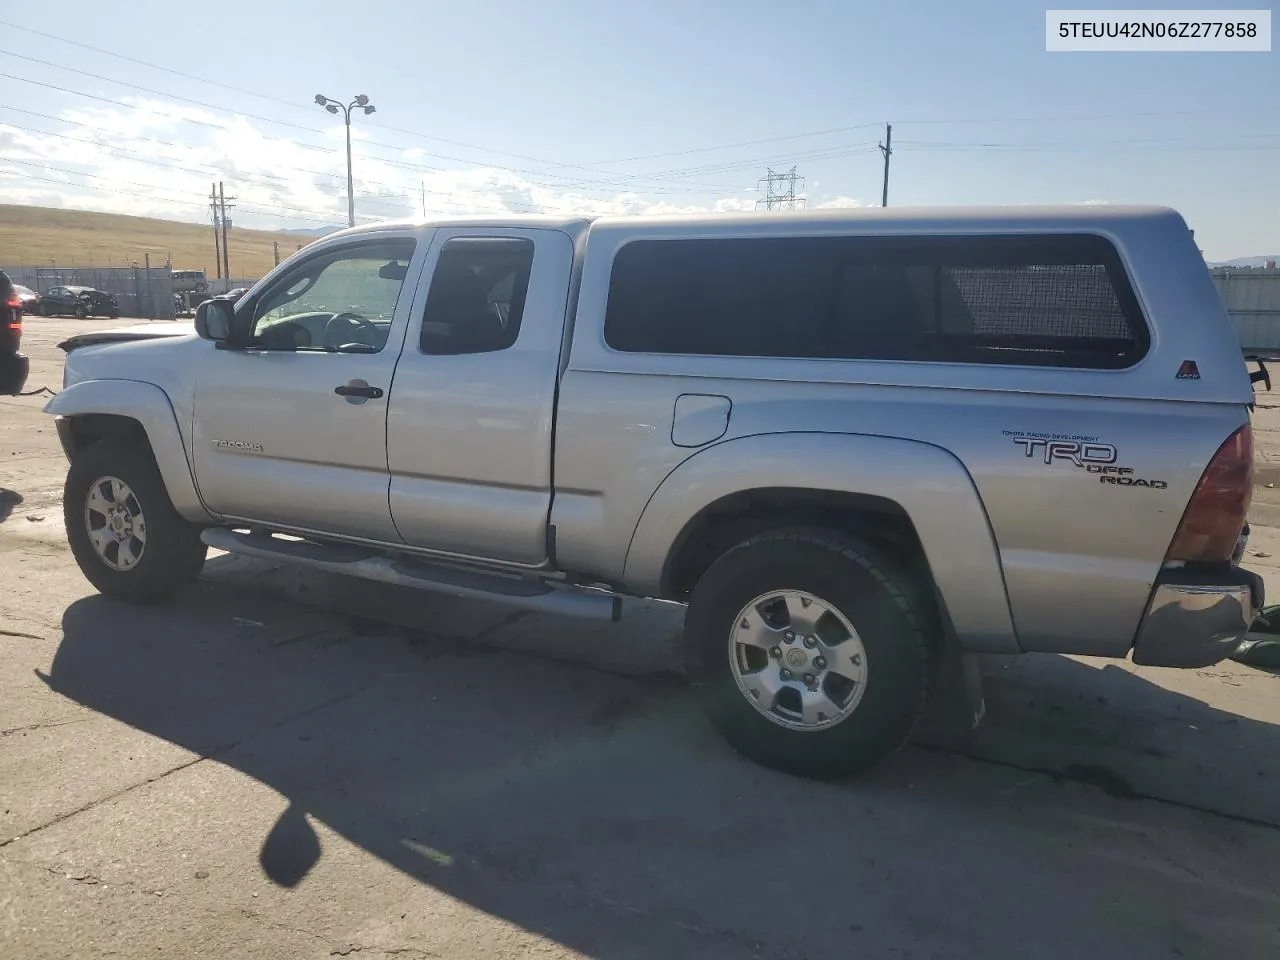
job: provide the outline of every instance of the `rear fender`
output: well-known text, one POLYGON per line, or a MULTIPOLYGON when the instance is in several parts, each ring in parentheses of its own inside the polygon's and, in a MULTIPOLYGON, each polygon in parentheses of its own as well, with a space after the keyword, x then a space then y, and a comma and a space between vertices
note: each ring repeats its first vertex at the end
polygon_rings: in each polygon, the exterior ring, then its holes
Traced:
POLYGON ((965 467, 953 454, 939 447, 915 441, 873 436, 821 433, 787 433, 743 437, 712 446, 685 460, 665 478, 648 502, 634 532, 625 563, 624 581, 629 591, 654 596, 660 593, 663 573, 673 546, 681 542, 681 533, 700 512, 725 497, 755 489, 784 488, 864 494, 898 503, 914 525, 938 590, 964 649, 997 653, 1019 652, 997 547, 983 503, 965 467))
POLYGON ((182 516, 194 522, 210 522, 212 518, 200 500, 174 410, 166 393, 159 386, 139 381, 106 379, 81 381, 65 388, 44 407, 44 412, 60 418, 97 414, 128 418, 140 424, 146 435, 154 458, 171 501, 182 516))

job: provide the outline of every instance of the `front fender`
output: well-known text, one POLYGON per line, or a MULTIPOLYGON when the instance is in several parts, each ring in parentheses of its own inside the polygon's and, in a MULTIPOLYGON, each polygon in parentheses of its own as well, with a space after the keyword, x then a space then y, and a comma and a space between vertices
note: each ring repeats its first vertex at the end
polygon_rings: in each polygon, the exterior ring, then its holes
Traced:
POLYGON ((62 418, 96 414, 125 417, 137 421, 143 428, 170 499, 183 517, 194 522, 208 522, 213 519, 206 510, 199 497, 176 416, 168 396, 160 387, 146 382, 127 380, 101 379, 82 381, 68 386, 46 404, 43 412, 62 418))
POLYGON ((789 433, 750 436, 714 445, 686 460, 668 475, 648 502, 635 529, 625 563, 624 583, 635 592, 657 596, 669 550, 690 521, 706 507, 727 496, 756 489, 793 488, 867 494, 899 504, 913 524, 961 645, 970 650, 998 653, 1019 652, 997 547, 982 500, 963 464, 950 451, 922 442, 874 436, 822 433, 789 433))

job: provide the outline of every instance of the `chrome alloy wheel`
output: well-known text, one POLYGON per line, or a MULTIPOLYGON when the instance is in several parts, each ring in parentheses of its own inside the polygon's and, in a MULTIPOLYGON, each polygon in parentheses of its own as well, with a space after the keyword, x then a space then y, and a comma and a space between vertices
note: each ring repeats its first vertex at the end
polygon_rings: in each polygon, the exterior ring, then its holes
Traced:
POLYGON ((787 728, 810 731, 831 727, 853 714, 865 693, 867 678, 866 651, 853 625, 830 602, 798 590, 777 590, 761 595, 746 605, 737 615, 729 639, 730 665, 739 690, 754 707, 772 721, 787 728))
POLYGON ((140 503, 129 486, 116 477, 106 476, 98 479, 90 485, 85 502, 85 522, 89 540, 96 554, 110 568, 119 571, 127 571, 133 568, 142 557, 146 542, 146 525, 140 503))

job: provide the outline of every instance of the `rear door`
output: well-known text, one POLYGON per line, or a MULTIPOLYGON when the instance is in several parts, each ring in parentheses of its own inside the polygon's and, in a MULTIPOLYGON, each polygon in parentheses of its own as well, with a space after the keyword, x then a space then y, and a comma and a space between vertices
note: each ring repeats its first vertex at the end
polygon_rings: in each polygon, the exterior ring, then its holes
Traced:
POLYGON ((547 561, 547 526, 552 493, 552 438, 555 396, 574 252, 571 236, 560 230, 459 227, 438 230, 425 270, 430 286, 419 292, 392 390, 387 427, 391 514, 400 533, 409 544, 445 553, 537 567, 547 561))

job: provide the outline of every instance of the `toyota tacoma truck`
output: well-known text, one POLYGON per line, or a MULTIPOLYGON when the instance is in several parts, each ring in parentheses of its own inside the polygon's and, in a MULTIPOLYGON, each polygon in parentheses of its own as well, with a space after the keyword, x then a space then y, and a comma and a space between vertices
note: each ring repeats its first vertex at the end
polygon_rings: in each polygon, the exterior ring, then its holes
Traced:
POLYGON ((81 335, 66 342, 64 389, 48 404, 70 463, 64 498, 68 542, 85 576, 103 595, 141 603, 167 599, 199 575, 209 548, 559 614, 616 619, 624 595, 685 604, 685 639, 698 689, 713 723, 737 750, 765 765, 811 777, 834 777, 874 765, 909 738, 933 690, 975 653, 1061 652, 1188 668, 1213 664, 1236 651, 1264 597, 1260 579, 1239 567, 1252 488, 1251 375, 1186 222, 1167 208, 1078 207, 808 212, 783 215, 580 219, 545 217, 382 223, 334 233, 287 259, 238 301, 206 301, 193 322, 81 335))

